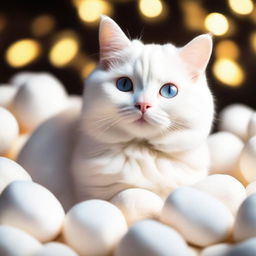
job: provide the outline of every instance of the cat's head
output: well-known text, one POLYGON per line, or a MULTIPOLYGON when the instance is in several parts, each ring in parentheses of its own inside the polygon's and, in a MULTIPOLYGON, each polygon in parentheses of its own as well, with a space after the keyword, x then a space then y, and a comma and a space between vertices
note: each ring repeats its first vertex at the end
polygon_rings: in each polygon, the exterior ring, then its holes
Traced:
POLYGON ((99 35, 100 51, 100 62, 95 71, 87 78, 85 87, 83 113, 83 129, 89 134, 100 140, 112 143, 138 139, 147 140, 151 143, 164 143, 167 139, 177 145, 196 138, 204 139, 209 133, 213 117, 213 100, 206 81, 205 72, 212 50, 212 38, 208 35, 198 36, 182 48, 178 48, 171 44, 160 45, 156 44, 144 44, 137 40, 130 41, 117 24, 110 17, 103 16, 100 23, 99 35))

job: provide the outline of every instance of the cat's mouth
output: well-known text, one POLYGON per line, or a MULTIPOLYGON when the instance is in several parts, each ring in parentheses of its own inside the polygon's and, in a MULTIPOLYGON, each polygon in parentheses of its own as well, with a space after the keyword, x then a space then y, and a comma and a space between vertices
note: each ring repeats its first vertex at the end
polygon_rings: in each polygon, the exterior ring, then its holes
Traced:
POLYGON ((145 120, 144 116, 141 116, 139 119, 135 120, 135 123, 142 125, 144 124, 148 124, 149 123, 145 120))

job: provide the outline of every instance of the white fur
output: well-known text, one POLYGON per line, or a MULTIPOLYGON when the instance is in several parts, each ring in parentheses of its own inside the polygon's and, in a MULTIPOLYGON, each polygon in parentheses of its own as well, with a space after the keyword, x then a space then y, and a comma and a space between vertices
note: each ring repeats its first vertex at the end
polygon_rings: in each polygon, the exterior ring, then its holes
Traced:
POLYGON ((214 112, 213 99, 206 82, 205 71, 211 52, 211 38, 207 35, 198 36, 183 48, 177 48, 171 44, 159 45, 153 44, 145 45, 138 40, 128 41, 119 27, 109 18, 103 17, 101 22, 100 35, 101 57, 100 66, 86 79, 83 108, 80 123, 80 134, 74 153, 72 173, 75 186, 79 199, 94 198, 110 199, 117 193, 127 188, 143 188, 154 192, 164 197, 177 186, 191 184, 204 177, 208 170, 208 152, 205 146, 205 142, 210 130, 214 112), (178 88, 178 93, 176 97, 169 99, 162 97, 159 93, 160 88, 167 82, 174 83, 178 88), (124 76, 128 77, 133 81, 134 91, 130 92, 122 92, 116 88, 116 79, 124 76), (146 122, 142 123, 136 122, 143 114, 134 106, 139 101, 151 102, 152 107, 147 110, 144 116, 146 122), (101 36, 105 33, 110 34, 111 37, 101 36))

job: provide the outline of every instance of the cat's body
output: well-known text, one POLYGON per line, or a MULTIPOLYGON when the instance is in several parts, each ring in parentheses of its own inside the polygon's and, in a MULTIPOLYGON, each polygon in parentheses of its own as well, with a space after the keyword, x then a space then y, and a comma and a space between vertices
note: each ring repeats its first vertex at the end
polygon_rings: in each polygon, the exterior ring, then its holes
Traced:
MULTIPOLYGON (((74 187, 78 200, 93 198, 99 198, 109 200, 117 193, 129 188, 143 188, 154 192, 164 197, 173 189, 178 186, 191 184, 207 175, 208 165, 208 151, 205 143, 210 130, 214 112, 212 96, 208 88, 204 72, 211 53, 211 38, 207 35, 199 36, 183 48, 177 48, 171 44, 161 45, 145 45, 136 40, 130 41, 110 18, 104 17, 101 22, 100 31, 100 45, 101 57, 99 66, 89 77, 86 81, 82 110, 76 132, 76 142, 74 148, 69 148, 72 155, 71 167, 66 171, 71 173, 72 181, 70 185, 74 187)), ((25 154, 21 152, 22 158, 21 162, 26 169, 25 154)))

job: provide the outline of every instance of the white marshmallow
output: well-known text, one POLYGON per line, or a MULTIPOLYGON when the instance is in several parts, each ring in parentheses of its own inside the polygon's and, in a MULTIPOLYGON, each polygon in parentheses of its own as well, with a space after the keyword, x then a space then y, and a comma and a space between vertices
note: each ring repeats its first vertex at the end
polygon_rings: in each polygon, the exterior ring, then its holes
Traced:
POLYGON ((222 256, 226 255, 227 251, 228 253, 232 247, 232 245, 227 243, 220 243, 222 244, 217 244, 204 248, 201 252, 200 256, 222 256))
POLYGON ((234 236, 235 241, 239 241, 256 236, 256 194, 252 194, 244 200, 244 201, 241 205, 238 211, 235 222, 234 229, 233 238, 234 236))
POLYGON ((248 138, 250 138, 256 135, 256 112, 254 112, 251 116, 248 126, 248 138))
POLYGON ((0 107, 0 155, 2 155, 6 153, 10 149, 12 144, 17 137, 18 137, 19 131, 19 127, 16 119, 15 118, 9 111, 2 107, 0 107))
POLYGON ((187 241, 196 246, 207 246, 227 240, 231 232, 234 218, 228 208, 221 202, 214 197, 207 193, 191 187, 180 187, 173 191, 166 200, 166 201, 161 214, 161 221, 173 227, 180 232, 187 241))
POLYGON ((127 230, 127 225, 124 217, 118 208, 109 202, 101 200, 89 200, 80 203, 71 208, 67 214, 65 219, 63 231, 64 238, 67 244, 77 251, 80 256, 84 256, 91 255, 89 256, 107 255, 112 252, 114 248, 127 230))
POLYGON ((20 87, 14 99, 12 106, 12 110, 21 126, 23 130, 28 132, 34 129, 41 123, 45 120, 63 110, 67 105, 67 95, 65 90, 61 83, 57 79, 50 75, 46 73, 46 74, 43 73, 32 77, 26 81, 24 85, 20 87))
POLYGON ((242 175, 247 182, 252 182, 256 180, 256 136, 252 137, 251 137, 245 145, 242 151, 240 159, 240 171, 242 175))
POLYGON ((35 239, 35 238, 24 232, 23 231, 11 226, 0 225, 0 255, 3 256, 25 256, 32 255, 41 249, 42 246, 40 242, 35 239))
POLYGON ((143 220, 133 225, 122 239, 118 245, 115 252, 114 256, 129 256, 133 255, 146 256, 172 255, 179 256, 192 256, 193 254, 191 250, 186 243, 180 234, 174 229, 156 221, 152 220, 143 220))
POLYGON ((219 118, 220 120, 219 125, 219 129, 223 131, 227 131, 233 133, 245 141, 248 137, 247 133, 248 125, 250 119, 253 112, 253 109, 245 105, 239 104, 232 104, 223 109, 220 113, 220 117, 219 118))
MULTIPOLYGON (((222 256, 255 256, 256 254, 256 237, 249 239, 239 243, 235 245, 224 255, 222 256)), ((217 255, 220 256, 222 255, 217 255)))
POLYGON ((14 161, 10 159, 4 157, 0 157, 0 195, 7 185, 8 185, 12 182, 18 180, 23 180, 32 181, 31 177, 26 171, 24 168, 14 161))
POLYGON ((247 185, 246 189, 247 195, 248 196, 252 194, 256 193, 256 181, 253 182, 247 185))
POLYGON ((200 256, 201 248, 197 247, 189 246, 190 251, 192 255, 190 256, 200 256))
POLYGON ((41 73, 29 71, 22 71, 20 72, 19 72, 12 76, 9 82, 13 87, 17 87, 18 88, 22 86, 31 78, 41 73))
POLYGON ((10 107, 15 96, 17 92, 17 88, 9 85, 0 85, 0 106, 7 108, 9 108, 10 107))
POLYGON ((63 208, 53 194, 48 190, 42 186, 33 182, 25 181, 14 181, 5 188, 0 197, 0 223, 2 224, 14 226, 32 235, 40 241, 45 242, 52 240, 60 233, 65 215, 63 208))
POLYGON ((144 189, 134 188, 128 189, 123 191, 119 193, 111 199, 111 203, 117 206, 123 213, 127 221, 128 225, 130 225, 140 220, 148 218, 153 218, 158 219, 163 206, 163 200, 159 196, 154 193, 144 189))
POLYGON ((217 174, 213 175, 210 175, 193 185, 193 187, 208 193, 215 197, 225 204, 234 215, 235 215, 238 209, 242 202, 246 197, 247 196, 245 188, 238 180, 233 177, 229 175, 221 174, 217 174))
POLYGON ((81 109, 82 107, 82 101, 83 101, 81 96, 76 95, 72 95, 68 97, 68 105, 71 107, 75 107, 81 109))
POLYGON ((227 132, 218 132, 213 134, 208 137, 208 143, 210 155, 210 173, 220 173, 231 174, 235 172, 237 168, 241 151, 242 151, 244 145, 241 139, 235 135, 231 133, 227 132))
POLYGON ((43 247, 39 251, 32 255, 35 256, 78 256, 78 254, 72 249, 66 245, 62 243, 56 242, 51 242, 43 245, 43 247))

